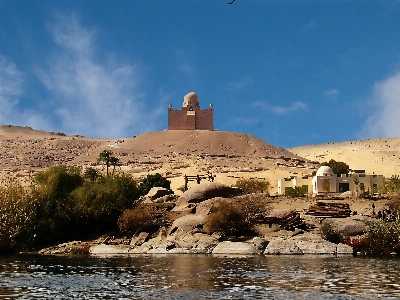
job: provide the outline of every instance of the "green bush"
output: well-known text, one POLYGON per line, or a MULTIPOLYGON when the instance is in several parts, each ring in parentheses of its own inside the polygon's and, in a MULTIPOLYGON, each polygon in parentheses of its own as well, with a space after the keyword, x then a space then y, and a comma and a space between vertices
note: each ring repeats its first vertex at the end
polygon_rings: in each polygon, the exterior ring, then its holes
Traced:
POLYGON ((305 193, 302 187, 297 186, 295 187, 286 187, 285 190, 285 195, 289 197, 304 197, 305 195, 305 193))
POLYGON ((170 186, 171 182, 161 175, 162 174, 157 173, 155 174, 150 174, 140 183, 139 188, 140 195, 144 196, 145 195, 154 187, 162 187, 170 190, 170 186))
POLYGON ((89 233, 93 232, 98 233, 117 227, 118 218, 124 210, 134 207, 139 196, 138 188, 136 183, 129 175, 123 174, 117 174, 112 177, 111 176, 105 177, 94 183, 88 182, 74 191, 71 195, 74 203, 75 215, 76 224, 80 227, 82 233, 89 233))
POLYGON ((74 211, 74 204, 71 198, 71 193, 84 183, 80 168, 76 167, 60 165, 52 167, 35 175, 33 179, 33 184, 31 192, 32 197, 36 203, 36 208, 35 215, 36 219, 35 238, 36 245, 45 245, 49 243, 56 242, 70 238, 76 234, 71 225, 75 224, 74 211))
POLYGON ((235 186, 241 189, 246 193, 267 193, 268 195, 268 188, 269 190, 270 185, 269 181, 262 180, 258 179, 249 179, 241 178, 236 181, 235 186))
POLYGON ((321 225, 320 229, 321 237, 326 240, 332 243, 338 244, 344 241, 344 238, 340 231, 337 229, 331 220, 324 220, 321 225))
POLYGON ((270 209, 269 202, 266 198, 254 197, 247 195, 247 196, 230 199, 225 199, 218 202, 216 206, 212 208, 211 213, 207 219, 207 227, 209 232, 218 232, 228 236, 242 236, 255 235, 254 227, 265 217, 270 209))

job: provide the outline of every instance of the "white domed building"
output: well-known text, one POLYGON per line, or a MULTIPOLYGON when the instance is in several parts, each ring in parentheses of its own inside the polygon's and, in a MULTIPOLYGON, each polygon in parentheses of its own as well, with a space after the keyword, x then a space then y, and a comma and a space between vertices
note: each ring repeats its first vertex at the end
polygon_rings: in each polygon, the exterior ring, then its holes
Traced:
POLYGON ((335 174, 329 166, 321 166, 317 171, 315 176, 311 177, 300 177, 294 176, 287 178, 278 180, 278 194, 288 194, 287 189, 298 187, 302 187, 304 194, 310 194, 319 195, 329 194, 330 195, 340 194, 348 191, 355 192, 366 192, 373 193, 377 191, 378 187, 383 184, 384 180, 383 175, 367 175, 364 170, 354 170, 346 174, 335 174))

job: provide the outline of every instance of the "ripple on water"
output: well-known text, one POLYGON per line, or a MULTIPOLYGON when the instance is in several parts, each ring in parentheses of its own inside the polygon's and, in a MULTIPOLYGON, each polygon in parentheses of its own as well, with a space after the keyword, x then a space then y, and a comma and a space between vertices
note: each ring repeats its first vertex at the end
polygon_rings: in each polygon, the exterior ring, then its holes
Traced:
POLYGON ((280 256, 218 257, 202 255, 173 255, 169 256, 141 256, 106 258, 70 257, 41 257, 34 256, 0 257, 0 298, 29 299, 35 298, 46 299, 108 299, 112 298, 127 299, 216 299, 263 299, 267 298, 282 299, 376 299, 394 299, 400 297, 400 260, 396 258, 375 258, 349 257, 341 258, 318 256, 280 256))

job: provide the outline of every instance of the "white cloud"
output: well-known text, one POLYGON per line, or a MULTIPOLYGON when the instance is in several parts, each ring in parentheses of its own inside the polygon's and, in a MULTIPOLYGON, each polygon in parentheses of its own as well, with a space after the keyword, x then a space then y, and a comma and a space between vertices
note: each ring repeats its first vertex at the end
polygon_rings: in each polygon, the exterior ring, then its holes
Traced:
POLYGON ((249 76, 245 76, 244 78, 238 81, 232 82, 229 83, 227 87, 228 90, 232 91, 237 90, 241 90, 245 88, 250 85, 253 81, 253 79, 249 76))
POLYGON ((299 110, 303 110, 307 109, 307 105, 301 101, 297 101, 292 103, 288 106, 273 106, 264 101, 255 101, 250 104, 251 108, 252 107, 258 108, 264 111, 270 111, 276 115, 280 115, 290 113, 299 110))
POLYGON ((339 91, 338 89, 332 88, 333 89, 326 90, 324 93, 325 96, 329 97, 333 97, 338 96, 340 92, 339 91))
POLYGON ((18 69, 15 63, 14 63, 5 56, 0 54, 0 124, 3 125, 7 124, 14 125, 32 126, 34 128, 42 128, 46 123, 42 117, 36 112, 19 108, 20 97, 23 96, 25 87, 25 76, 23 72, 18 69))
POLYGON ((238 117, 234 119, 233 118, 233 123, 249 126, 258 124, 259 122, 260 121, 256 118, 250 118, 238 117))
POLYGON ((375 83, 374 87, 374 91, 371 102, 372 107, 371 111, 372 113, 365 122, 360 134, 360 136, 364 138, 369 137, 393 137, 400 136, 400 72, 397 73, 380 82, 375 83))
MULTIPOLYGON (((142 101, 144 96, 137 89, 137 85, 141 78, 136 65, 118 61, 115 55, 104 56, 96 47, 97 30, 83 27, 76 16, 67 16, 57 15, 56 24, 52 28, 52 34, 58 49, 52 53, 49 59, 47 68, 38 71, 38 76, 50 93, 53 101, 52 105, 55 107, 55 114, 59 117, 63 131, 69 133, 77 133, 89 136, 106 137, 121 137, 133 135, 132 128, 142 132, 154 119, 144 117, 142 101)), ((154 115, 151 111, 148 115, 154 115)))

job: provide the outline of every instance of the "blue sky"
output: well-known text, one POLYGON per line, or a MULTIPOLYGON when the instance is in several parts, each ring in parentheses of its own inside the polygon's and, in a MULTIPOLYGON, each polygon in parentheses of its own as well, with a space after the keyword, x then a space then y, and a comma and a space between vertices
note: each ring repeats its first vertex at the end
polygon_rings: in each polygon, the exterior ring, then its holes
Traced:
POLYGON ((120 138, 167 128, 167 109, 170 102, 175 109, 181 107, 184 95, 193 91, 198 94, 201 108, 206 108, 213 102, 215 110, 215 128, 222 131, 233 131, 253 134, 271 144, 283 147, 370 138, 400 136, 400 0, 363 1, 349 0, 237 0, 231 5, 228 0, 132 0, 30 1, 0 0, 0 124, 30 126, 35 129, 96 137, 120 138))

